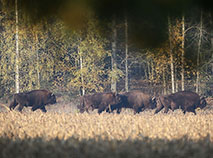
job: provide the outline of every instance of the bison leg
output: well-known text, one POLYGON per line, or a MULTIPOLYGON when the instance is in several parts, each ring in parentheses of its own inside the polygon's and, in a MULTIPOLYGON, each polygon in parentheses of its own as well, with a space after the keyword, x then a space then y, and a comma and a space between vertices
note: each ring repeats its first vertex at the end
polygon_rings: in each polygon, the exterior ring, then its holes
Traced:
POLYGON ((140 112, 142 110, 140 108, 135 106, 133 109, 134 109, 134 114, 136 114, 140 112))
POLYGON ((106 112, 111 113, 113 111, 110 104, 109 104, 106 109, 106 112))
POLYGON ((32 111, 34 111, 40 108, 40 106, 33 106, 32 109, 32 111))
POLYGON ((86 110, 82 108, 81 108, 80 111, 80 113, 82 113, 86 110))
POLYGON ((43 110, 41 111, 46 113, 47 111, 45 107, 46 106, 43 106, 39 109, 43 110))
POLYGON ((192 112, 196 115, 195 109, 194 109, 190 112, 192 112))
POLYGON ((195 109, 193 108, 189 108, 191 109, 187 109, 183 111, 184 114, 187 112, 185 111, 192 112, 196 115, 195 109))
POLYGON ((169 109, 169 107, 165 106, 165 108, 164 113, 168 113, 169 109))
POLYGON ((146 108, 140 108, 140 112, 143 112, 145 109, 146 108))
POLYGON ((117 114, 120 114, 121 110, 121 108, 118 108, 117 110, 117 114))
POLYGON ((105 106, 100 107, 98 108, 98 112, 99 114, 105 110, 105 106))
POLYGON ((177 107, 176 104, 172 102, 171 105, 171 109, 173 112, 176 108, 177 110, 178 105, 177 107))
POLYGON ((9 109, 10 107, 10 110, 14 109, 18 104, 15 99, 10 103, 9 109))
POLYGON ((18 111, 20 111, 21 112, 24 107, 22 104, 19 104, 18 111))
POLYGON ((156 109, 155 114, 156 114, 162 110, 164 106, 163 105, 161 106, 160 107, 156 109))
POLYGON ((85 111, 88 113, 89 113, 89 109, 87 107, 85 111))

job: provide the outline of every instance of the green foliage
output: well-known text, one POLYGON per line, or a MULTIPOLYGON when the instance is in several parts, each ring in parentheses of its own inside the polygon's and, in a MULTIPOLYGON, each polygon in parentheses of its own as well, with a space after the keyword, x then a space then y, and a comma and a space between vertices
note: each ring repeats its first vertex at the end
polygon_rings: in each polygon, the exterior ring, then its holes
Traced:
POLYGON ((2 31, 0 33, 0 75, 0 97, 2 97, 6 92, 6 94, 11 92, 12 91, 10 87, 14 84, 14 72, 15 54, 15 41, 13 40, 14 36, 13 37, 14 31, 14 23, 13 19, 9 19, 8 16, 10 16, 9 12, 8 15, 7 15, 2 12, 0 12, 0 18, 2 31), (9 28, 11 29, 6 29, 9 28))
POLYGON ((97 30, 97 20, 96 22, 94 18, 88 22, 88 27, 86 32, 81 33, 77 34, 76 47, 76 52, 74 53, 78 62, 77 66, 74 72, 74 76, 75 77, 70 80, 69 86, 74 87, 78 89, 83 86, 88 92, 95 91, 103 91, 105 87, 109 82, 107 75, 110 72, 105 67, 104 59, 108 56, 109 56, 109 52, 105 50, 106 40, 102 38, 97 30))
MULTIPOLYGON (((19 73, 20 91, 26 91, 34 89, 45 88, 57 91, 78 91, 83 86, 89 92, 94 90, 97 91, 103 91, 105 87, 109 82, 108 79, 108 75, 110 71, 105 68, 105 64, 104 60, 111 54, 105 49, 107 41, 103 38, 100 35, 97 28, 97 21, 91 17, 87 24, 88 28, 85 32, 78 32, 70 30, 61 20, 54 17, 49 24, 43 23, 31 26, 26 21, 22 23, 22 19, 20 16, 19 21, 19 73), (80 57, 82 57, 82 68, 80 68, 80 57)), ((5 29, 1 33, 1 50, 0 61, 1 63, 0 70, 1 96, 6 95, 5 92, 10 93, 15 92, 15 59, 16 55, 15 50, 15 22, 13 18, 14 14, 1 14, 1 18, 4 19, 3 25, 5 29)))

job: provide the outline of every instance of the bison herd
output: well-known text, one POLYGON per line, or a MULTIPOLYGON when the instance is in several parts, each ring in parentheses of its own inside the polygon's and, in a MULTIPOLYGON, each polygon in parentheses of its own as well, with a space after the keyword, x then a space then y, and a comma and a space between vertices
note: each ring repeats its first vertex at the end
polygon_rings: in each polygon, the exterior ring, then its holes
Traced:
MULTIPOLYGON (((173 112, 176 109, 182 109, 183 113, 192 112, 196 115, 195 108, 204 108, 207 104, 207 103, 204 97, 200 97, 197 93, 189 91, 183 91, 175 93, 169 95, 165 95, 157 97, 153 97, 138 90, 133 91, 120 93, 108 92, 98 93, 86 95, 80 97, 80 103, 77 107, 81 113, 85 112, 85 111, 89 113, 90 110, 98 109, 99 114, 105 111, 110 113, 116 110, 117 113, 120 113, 122 108, 129 108, 134 110, 134 114, 139 113, 147 109, 156 109, 155 114, 162 110, 164 107, 164 111, 166 114, 170 108, 173 112)), ((13 98, 9 106, 10 110, 14 109, 18 104, 18 110, 21 111, 25 107, 32 107, 32 111, 39 109, 46 113, 45 105, 50 104, 56 104, 56 96, 52 93, 47 90, 33 90, 33 91, 21 93, 17 93, 13 95, 13 98)))
POLYGON ((122 108, 129 108, 133 109, 135 114, 140 112, 146 109, 152 109, 156 108, 155 114, 162 110, 164 107, 165 111, 163 112, 167 113, 170 108, 173 112, 176 109, 182 109, 183 113, 190 112, 194 112, 192 113, 196 114, 195 109, 198 108, 203 108, 207 105, 206 101, 204 97, 201 97, 196 93, 189 91, 183 91, 167 95, 156 97, 151 97, 151 96, 140 91, 132 91, 118 94, 118 93, 109 92, 107 93, 99 93, 88 95, 87 95, 80 97, 80 105, 77 106, 81 113, 85 111, 89 113, 89 109, 94 110, 94 109, 98 109, 98 110, 99 115, 102 111, 104 111, 111 113, 116 109, 119 114, 122 108))

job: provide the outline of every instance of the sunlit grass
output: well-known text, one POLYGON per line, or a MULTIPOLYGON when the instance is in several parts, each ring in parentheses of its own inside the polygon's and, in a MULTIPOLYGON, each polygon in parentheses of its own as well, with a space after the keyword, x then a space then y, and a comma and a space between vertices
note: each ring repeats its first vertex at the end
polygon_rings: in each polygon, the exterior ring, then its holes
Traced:
POLYGON ((33 112, 29 109, 25 109, 22 113, 15 111, 0 112, 0 157, 4 158, 9 157, 44 157, 49 156, 54 157, 56 153, 61 157, 84 157, 129 157, 133 158, 138 156, 155 157, 175 156, 176 157, 211 157, 213 149, 213 111, 206 112, 202 110, 197 111, 197 115, 190 113, 183 114, 181 110, 165 114, 161 112, 159 114, 153 115, 154 111, 146 111, 136 115, 130 110, 124 111, 120 114, 113 114, 103 113, 99 115, 96 111, 90 114, 86 113, 81 114, 74 110, 66 113, 51 111, 44 113, 39 110, 33 112))
POLYGON ((59 113, 51 112, 43 113, 39 110, 34 112, 22 112, 22 113, 14 111, 0 113, 0 122, 1 126, 0 131, 0 136, 6 136, 10 138, 28 138, 43 137, 47 139, 51 139, 55 138, 66 139, 70 137, 75 137, 79 139, 86 139, 95 138, 99 136, 104 139, 113 140, 111 139, 121 140, 134 139, 132 140, 141 139, 144 137, 166 139, 171 140, 180 138, 186 136, 189 138, 194 140, 201 139, 209 135, 211 140, 213 141, 213 113, 209 113, 205 114, 199 113, 196 115, 189 113, 185 115, 180 112, 166 114, 162 113, 155 115, 151 112, 142 113, 135 115, 131 113, 112 114, 104 113, 100 115, 96 113, 89 114, 85 113, 82 114, 78 113, 59 113))

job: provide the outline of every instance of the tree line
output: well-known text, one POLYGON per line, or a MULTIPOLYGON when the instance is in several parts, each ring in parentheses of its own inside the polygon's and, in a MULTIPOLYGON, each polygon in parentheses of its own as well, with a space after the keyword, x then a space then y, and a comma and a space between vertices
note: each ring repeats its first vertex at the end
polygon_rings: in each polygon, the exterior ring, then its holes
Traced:
POLYGON ((8 10, 1 3, 0 14, 0 38, 1 42, 0 51, 0 97, 17 92, 46 88, 58 93, 73 95, 83 95, 87 93, 106 91, 128 91, 132 89, 140 89, 145 92, 157 95, 160 94, 167 94, 183 90, 190 90, 195 91, 200 94, 212 95, 213 53, 213 26, 212 13, 198 8, 194 8, 187 12, 183 12, 182 16, 167 15, 166 40, 154 47, 144 47, 136 43, 131 41, 129 33, 133 28, 129 25, 130 17, 124 15, 120 16, 112 16, 109 23, 105 25, 100 24, 96 15, 92 13, 86 15, 85 28, 81 29, 74 29, 68 25, 60 18, 54 15, 45 20, 33 25, 25 19, 25 15, 21 14, 22 10, 16 4, 14 9, 8 10))

